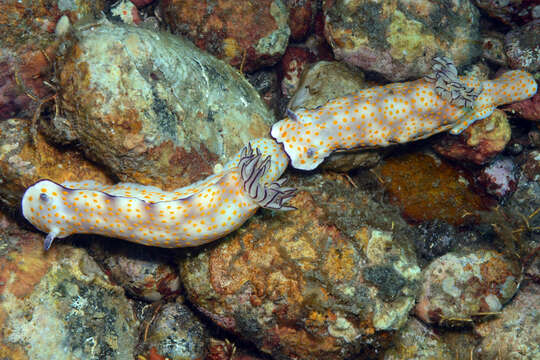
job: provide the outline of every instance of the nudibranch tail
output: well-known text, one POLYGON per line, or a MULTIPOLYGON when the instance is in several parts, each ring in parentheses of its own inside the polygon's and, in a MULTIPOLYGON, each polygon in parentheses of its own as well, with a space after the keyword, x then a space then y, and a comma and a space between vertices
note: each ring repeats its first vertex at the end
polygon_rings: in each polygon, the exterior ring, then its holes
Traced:
POLYGON ((112 186, 89 181, 58 184, 49 180, 40 180, 26 190, 22 200, 22 209, 24 217, 40 230, 47 233, 44 243, 45 250, 49 249, 55 238, 63 238, 72 234, 96 234, 128 240, 146 245, 164 247, 178 247, 195 246, 206 243, 224 236, 241 226, 260 206, 280 210, 290 210, 286 203, 295 193, 295 189, 282 187, 284 181, 279 179, 287 165, 286 156, 279 145, 270 140, 257 139, 251 142, 219 173, 188 187, 168 192, 155 187, 128 183, 123 183, 112 186))
POLYGON ((453 134, 458 134, 476 121, 487 117, 493 112, 496 106, 525 99, 534 95, 537 90, 537 85, 532 75, 522 71, 511 71, 494 80, 481 81, 472 77, 459 77, 456 68, 448 58, 436 57, 432 68, 433 73, 419 80, 402 83, 397 83, 361 90, 356 93, 332 100, 320 107, 313 109, 299 109, 288 113, 289 117, 274 124, 271 131, 271 136, 284 147, 293 167, 304 170, 313 170, 335 150, 348 150, 361 147, 383 147, 398 143, 404 143, 426 138, 440 132, 449 131, 453 134))

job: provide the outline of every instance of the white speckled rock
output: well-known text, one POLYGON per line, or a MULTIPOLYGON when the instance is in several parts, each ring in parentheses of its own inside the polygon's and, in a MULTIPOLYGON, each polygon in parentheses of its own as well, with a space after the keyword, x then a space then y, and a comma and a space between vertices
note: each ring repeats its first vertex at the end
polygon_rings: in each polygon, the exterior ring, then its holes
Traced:
POLYGON ((518 265, 505 258, 502 254, 489 250, 481 250, 463 255, 453 253, 449 253, 433 261, 424 271, 424 281, 421 294, 416 307, 416 315, 426 322, 447 325, 470 321, 471 317, 484 313, 497 312, 501 310, 503 305, 513 296, 517 289, 519 281, 520 269, 518 265))

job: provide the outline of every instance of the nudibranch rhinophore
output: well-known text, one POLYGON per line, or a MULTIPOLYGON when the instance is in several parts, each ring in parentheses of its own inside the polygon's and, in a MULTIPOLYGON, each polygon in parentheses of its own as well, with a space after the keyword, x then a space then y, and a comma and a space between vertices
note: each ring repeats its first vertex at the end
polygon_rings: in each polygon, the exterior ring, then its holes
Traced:
POLYGON ((380 147, 422 139, 437 133, 449 130, 453 134, 458 134, 475 121, 485 118, 491 114, 497 106, 526 99, 534 95, 537 90, 537 85, 532 75, 526 72, 517 70, 507 72, 495 80, 480 81, 470 77, 458 77, 457 70, 450 60, 443 58, 434 58, 433 73, 420 80, 403 83, 396 83, 362 90, 356 93, 333 100, 318 108, 309 110, 301 109, 295 112, 289 112, 289 117, 274 124, 270 134, 283 145, 293 167, 304 170, 313 170, 334 150, 346 150, 362 147, 380 147))
POLYGON ((286 203, 295 193, 296 189, 283 187, 285 180, 280 178, 288 164, 288 160, 280 145, 269 139, 258 139, 252 141, 237 154, 220 172, 189 186, 169 192, 150 186, 128 183, 122 183, 112 186, 99 184, 92 181, 58 183, 42 179, 27 189, 22 200, 22 210, 24 217, 40 230, 48 234, 43 245, 47 250, 55 238, 63 238, 75 233, 98 234, 157 247, 186 247, 200 245, 224 236, 241 226, 260 207, 279 210, 292 210, 286 203))

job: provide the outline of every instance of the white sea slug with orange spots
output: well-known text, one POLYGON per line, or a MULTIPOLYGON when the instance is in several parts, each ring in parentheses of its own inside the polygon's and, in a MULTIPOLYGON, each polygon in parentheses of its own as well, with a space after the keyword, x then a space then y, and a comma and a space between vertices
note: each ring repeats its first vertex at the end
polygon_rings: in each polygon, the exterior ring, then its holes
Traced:
POLYGON ((466 77, 458 77, 456 67, 447 58, 434 58, 433 74, 419 80, 403 83, 396 83, 362 90, 357 93, 333 100, 318 108, 309 110, 305 109, 289 113, 289 117, 274 124, 271 134, 278 142, 282 143, 293 167, 305 170, 315 169, 321 162, 335 150, 347 150, 360 147, 380 147, 398 143, 404 143, 425 138, 437 133, 449 130, 453 134, 458 134, 475 121, 485 118, 491 114, 497 106, 529 98, 537 92, 537 85, 532 75, 523 71, 508 71, 495 80, 481 81, 466 77))
POLYGON ((126 183, 109 186, 89 181, 77 183, 73 182, 58 184, 49 180, 41 180, 27 189, 22 200, 22 210, 24 217, 40 230, 48 234, 43 245, 48 250, 55 238, 63 238, 76 233, 90 233, 119 238, 146 245, 162 247, 183 247, 200 245, 224 236, 238 228, 261 207, 279 210, 291 210, 285 203, 295 194, 295 189, 283 187, 285 179, 279 179, 289 162, 280 145, 269 139, 259 139, 250 142, 218 173, 187 187, 167 192, 155 187, 126 183))

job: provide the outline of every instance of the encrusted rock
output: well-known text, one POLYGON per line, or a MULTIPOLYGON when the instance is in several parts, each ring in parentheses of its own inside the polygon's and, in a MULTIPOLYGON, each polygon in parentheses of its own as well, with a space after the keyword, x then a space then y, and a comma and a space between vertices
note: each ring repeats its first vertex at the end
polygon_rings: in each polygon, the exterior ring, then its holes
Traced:
POLYGON ((149 314, 155 317, 151 322, 145 341, 145 346, 149 348, 154 348, 156 353, 169 359, 188 360, 197 360, 204 359, 207 353, 208 339, 209 335, 206 328, 187 306, 179 303, 167 303, 159 308, 157 314, 149 314))
POLYGON ((325 178, 320 175, 313 175, 299 183, 292 182, 302 190, 291 203, 299 208, 311 210, 274 214, 264 211, 235 233, 203 251, 194 254, 180 265, 181 275, 187 296, 196 307, 216 324, 255 344, 259 349, 279 359, 291 358, 310 359, 345 359, 362 350, 366 354, 388 342, 393 331, 400 328, 407 320, 409 311, 414 304, 414 296, 419 273, 413 254, 404 241, 409 235, 407 226, 399 217, 397 209, 377 202, 374 195, 350 185, 345 178, 325 178))
POLYGON ((166 251, 158 248, 151 248, 130 244, 123 242, 113 242, 105 240, 103 243, 97 243, 91 248, 94 250, 92 254, 112 279, 134 297, 151 302, 158 301, 168 296, 174 295, 179 293, 180 283, 177 271, 166 251), (100 245, 104 245, 103 249, 100 245))
POLYGON ((306 36, 312 25, 314 20, 316 9, 316 1, 310 0, 283 0, 289 11, 288 24, 291 30, 291 39, 295 41, 299 41, 306 36))
POLYGON ((540 18, 527 24, 517 29, 511 31, 506 35, 505 44, 506 55, 508 56, 509 64, 512 68, 522 69, 530 72, 534 72, 540 69, 540 18))
POLYGON ((501 311, 504 304, 510 300, 517 290, 520 278, 520 268, 518 264, 505 258, 501 253, 488 250, 480 250, 475 252, 462 255, 449 253, 433 261, 423 272, 423 285, 421 294, 417 301, 416 315, 426 322, 451 326, 470 323, 474 317, 480 317, 487 314, 501 311))
POLYGON ((523 287, 509 305, 505 307, 500 315, 494 320, 475 326, 475 332, 483 338, 474 353, 475 357, 483 360, 494 359, 532 360, 540 358, 540 327, 539 323, 540 311, 540 285, 531 282, 529 285, 523 287))
POLYGON ((234 0, 205 1, 195 0, 162 0, 160 4, 164 20, 171 28, 174 33, 184 35, 199 47, 238 68, 242 67, 243 71, 249 72, 265 66, 274 65, 283 54, 287 46, 290 34, 287 8, 281 0, 238 1, 234 0))
POLYGON ((87 155, 108 167, 121 180, 153 185, 170 190, 199 180, 211 174, 216 163, 228 161, 248 140, 266 135, 273 118, 253 87, 235 70, 221 61, 204 53, 187 41, 173 35, 155 32, 137 27, 103 24, 82 30, 77 35, 78 40, 67 55, 60 74, 61 96, 61 112, 67 121, 51 123, 56 133, 55 137, 78 141, 87 155))
POLYGON ((93 180, 104 183, 112 183, 111 179, 100 169, 83 157, 81 153, 73 149, 66 148, 62 149, 56 148, 49 143, 38 133, 33 142, 30 121, 23 119, 9 119, 0 122, 0 203, 13 210, 18 210, 25 189, 40 179, 45 178, 58 182, 71 181, 77 181, 81 179, 93 180))
POLYGON ((490 164, 482 169, 476 177, 476 182, 485 189, 486 192, 499 200, 504 200, 511 196, 517 188, 519 174, 519 170, 511 158, 507 157, 502 157, 496 159, 490 164))
POLYGON ((415 318, 410 318, 405 327, 401 329, 395 339, 391 348, 385 352, 383 360, 402 360, 407 359, 430 360, 453 360, 456 358, 450 349, 436 333, 430 328, 415 318))
POLYGON ((139 325, 134 316, 131 301, 126 298, 122 288, 112 284, 94 261, 81 249, 75 249, 60 245, 51 250, 44 257, 41 235, 17 229, 16 223, 0 223, 0 243, 2 244, 0 260, 0 352, 5 359, 28 359, 43 360, 64 358, 81 359, 132 359, 135 355, 133 350, 136 345, 139 325))
POLYGON ((511 128, 506 115, 503 111, 496 109, 493 114, 486 118, 475 122, 460 134, 456 135, 446 134, 439 140, 433 146, 437 153, 453 160, 465 160, 480 165, 486 163, 504 150, 511 137, 511 128))
POLYGON ((357 0, 350 1, 340 0, 324 1, 325 25, 325 34, 334 51, 336 58, 366 70, 378 72, 389 80, 397 81, 415 77, 417 78, 431 72, 431 61, 434 56, 443 54, 454 61, 459 66, 470 63, 473 58, 480 54, 479 40, 479 11, 469 0, 456 2, 449 0, 435 2, 421 1, 414 2, 397 0, 387 1, 357 0))

